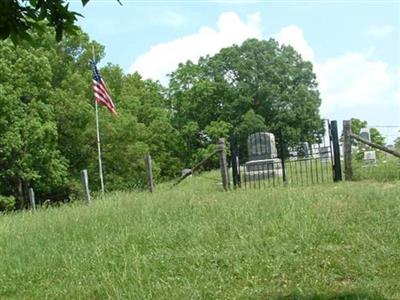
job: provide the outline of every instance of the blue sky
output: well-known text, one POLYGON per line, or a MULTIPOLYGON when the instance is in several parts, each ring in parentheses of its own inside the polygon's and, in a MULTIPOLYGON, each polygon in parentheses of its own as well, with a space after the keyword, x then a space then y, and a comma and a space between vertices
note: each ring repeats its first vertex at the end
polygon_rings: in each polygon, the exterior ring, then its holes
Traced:
POLYGON ((200 55, 214 54, 222 47, 241 42, 247 38, 254 37, 261 39, 276 38, 279 42, 291 45, 302 54, 303 58, 312 61, 319 82, 322 101, 321 113, 325 118, 341 120, 352 117, 356 117, 367 120, 370 125, 399 125, 396 129, 379 128, 390 142, 400 127, 400 1, 226 1, 222 0, 208 1, 142 1, 122 0, 123 7, 113 0, 93 0, 83 9, 79 1, 70 1, 72 9, 81 13, 86 17, 79 19, 79 24, 91 37, 106 47, 106 56, 102 63, 110 62, 119 65, 127 72, 137 71, 145 77, 167 82, 166 74, 174 70, 178 63, 188 59, 197 60, 200 55))

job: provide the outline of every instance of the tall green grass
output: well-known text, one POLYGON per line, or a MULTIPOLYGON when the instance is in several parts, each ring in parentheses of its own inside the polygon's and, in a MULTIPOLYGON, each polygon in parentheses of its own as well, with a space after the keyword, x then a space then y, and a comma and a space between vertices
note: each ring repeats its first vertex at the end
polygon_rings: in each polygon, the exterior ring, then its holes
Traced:
POLYGON ((224 192, 218 183, 208 178, 194 177, 188 179, 172 190, 168 184, 158 186, 155 193, 114 193, 87 206, 77 203, 59 208, 42 209, 33 214, 29 212, 0 216, 0 299, 245 299, 400 299, 400 183, 362 182, 318 185, 307 187, 281 187, 262 189, 246 189, 224 192))
POLYGON ((373 180, 383 182, 396 181, 400 181, 400 159, 395 157, 386 157, 378 159, 376 164, 366 164, 365 162, 358 160, 353 160, 352 162, 353 176, 354 180, 373 180))

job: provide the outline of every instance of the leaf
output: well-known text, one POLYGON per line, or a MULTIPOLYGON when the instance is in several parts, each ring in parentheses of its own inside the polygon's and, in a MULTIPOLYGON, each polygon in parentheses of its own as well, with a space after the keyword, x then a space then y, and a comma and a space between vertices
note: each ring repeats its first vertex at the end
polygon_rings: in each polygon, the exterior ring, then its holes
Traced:
POLYGON ((84 6, 91 0, 82 0, 82 5, 84 6))

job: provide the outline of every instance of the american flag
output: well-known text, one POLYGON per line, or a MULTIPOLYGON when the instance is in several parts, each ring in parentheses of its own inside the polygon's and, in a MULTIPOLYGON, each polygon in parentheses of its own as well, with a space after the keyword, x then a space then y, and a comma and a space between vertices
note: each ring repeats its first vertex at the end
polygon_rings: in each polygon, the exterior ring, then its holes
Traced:
POLYGON ((115 115, 117 114, 115 108, 115 106, 110 96, 106 85, 103 79, 102 79, 98 70, 95 63, 92 60, 91 65, 92 63, 93 79, 93 88, 96 102, 106 107, 111 113, 115 115))

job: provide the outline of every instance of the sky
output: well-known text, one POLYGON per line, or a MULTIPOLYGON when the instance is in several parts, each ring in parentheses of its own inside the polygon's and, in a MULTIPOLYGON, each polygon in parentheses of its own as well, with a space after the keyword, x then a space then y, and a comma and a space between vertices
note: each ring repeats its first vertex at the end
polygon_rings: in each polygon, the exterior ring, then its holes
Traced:
POLYGON ((71 0, 70 8, 82 14, 85 18, 79 18, 78 23, 90 37, 105 46, 106 55, 101 64, 109 62, 120 65, 126 73, 139 72, 143 77, 158 80, 165 85, 169 82, 167 74, 175 70, 179 63, 189 60, 196 62, 200 56, 215 54, 222 48, 241 43, 248 38, 266 39, 273 38, 282 44, 291 45, 302 55, 303 59, 312 61, 316 75, 322 102, 320 110, 322 118, 341 121, 353 117, 368 121, 369 126, 383 126, 378 128, 390 144, 399 135, 400 125, 400 1, 316 0, 251 1, 205 0, 150 0, 146 1, 128 0, 121 0, 122 6, 115 0, 92 0, 83 8, 79 0, 71 0))

